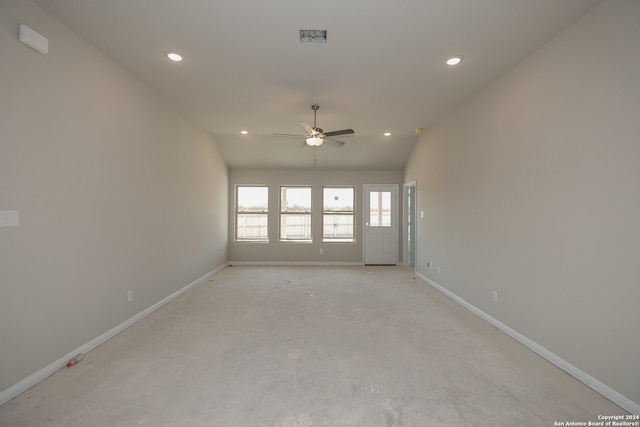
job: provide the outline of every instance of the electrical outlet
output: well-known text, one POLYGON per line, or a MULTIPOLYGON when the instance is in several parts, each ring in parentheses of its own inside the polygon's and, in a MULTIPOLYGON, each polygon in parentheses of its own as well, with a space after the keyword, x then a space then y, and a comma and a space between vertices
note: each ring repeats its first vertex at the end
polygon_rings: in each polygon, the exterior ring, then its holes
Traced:
POLYGON ((127 301, 130 302, 132 301, 133 297, 133 291, 131 290, 130 289, 127 293, 127 301))
POLYGON ((493 291, 493 302, 496 303, 498 302, 498 291, 493 291))
POLYGON ((320 254, 323 254, 324 253, 324 249, 322 248, 320 248, 320 254))
POLYGON ((441 268, 439 264, 437 267, 437 273, 440 273, 441 272, 441 268))

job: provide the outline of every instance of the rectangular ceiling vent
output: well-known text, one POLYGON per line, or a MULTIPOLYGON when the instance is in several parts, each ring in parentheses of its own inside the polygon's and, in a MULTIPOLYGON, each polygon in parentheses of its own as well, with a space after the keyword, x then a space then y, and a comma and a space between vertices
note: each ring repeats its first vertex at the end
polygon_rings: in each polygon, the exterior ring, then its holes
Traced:
POLYGON ((327 41, 327 30, 299 30, 300 36, 300 42, 305 42, 326 43, 327 41))

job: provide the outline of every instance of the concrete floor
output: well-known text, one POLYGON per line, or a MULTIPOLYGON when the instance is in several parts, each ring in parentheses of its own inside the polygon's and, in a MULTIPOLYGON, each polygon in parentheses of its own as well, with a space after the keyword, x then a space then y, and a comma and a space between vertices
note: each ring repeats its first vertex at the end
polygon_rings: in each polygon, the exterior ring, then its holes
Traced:
POLYGON ((430 287, 407 270, 391 267, 229 267, 86 355, 81 364, 60 371, 0 408, 0 426, 285 426, 553 426, 555 421, 597 421, 597 414, 622 414, 626 412, 430 287))

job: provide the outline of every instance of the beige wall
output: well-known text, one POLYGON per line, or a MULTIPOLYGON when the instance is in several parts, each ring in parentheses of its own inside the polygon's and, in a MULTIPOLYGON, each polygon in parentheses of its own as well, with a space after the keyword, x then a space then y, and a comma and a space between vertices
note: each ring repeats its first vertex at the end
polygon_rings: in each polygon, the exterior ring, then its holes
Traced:
POLYGON ((223 264, 227 241, 227 168, 210 136, 177 114, 167 102, 30 2, 22 0, 0 1, 0 210, 19 210, 20 227, 0 228, 0 391, 4 390, 223 264), (18 25, 22 22, 49 38, 49 53, 43 56, 18 41, 18 25), (134 300, 127 304, 127 290, 133 290, 134 300))
POLYGON ((229 176, 229 262, 264 263, 268 262, 319 263, 363 263, 362 226, 363 184, 395 184, 399 185, 398 196, 401 196, 402 171, 339 171, 305 170, 301 171, 289 170, 251 170, 231 169, 229 176), (235 242, 234 229, 235 189, 236 185, 269 185, 270 210, 269 221, 270 243, 235 242), (328 185, 352 185, 356 187, 356 220, 355 225, 356 243, 323 243, 321 238, 322 234, 322 187, 328 185), (279 187, 288 185, 312 185, 312 213, 313 243, 278 242, 278 232, 279 187), (320 247, 325 252, 320 255, 320 247))
POLYGON ((637 266, 640 247, 640 2, 618 0, 604 2, 447 117, 419 140, 405 171, 405 181, 417 180, 418 214, 417 271, 635 402, 640 402, 640 329, 638 325, 638 305, 640 301, 640 274, 637 266), (441 266, 441 273, 426 267, 427 260, 441 266), (492 291, 499 291, 499 303, 492 303, 492 291))

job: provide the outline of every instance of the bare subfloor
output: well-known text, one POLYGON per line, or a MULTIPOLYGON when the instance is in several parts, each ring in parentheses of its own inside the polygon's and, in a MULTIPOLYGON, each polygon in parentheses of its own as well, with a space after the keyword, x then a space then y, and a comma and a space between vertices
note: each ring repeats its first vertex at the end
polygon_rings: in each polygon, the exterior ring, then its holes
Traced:
POLYGON ((410 271, 392 267, 229 267, 216 274, 209 282, 191 290, 91 352, 75 367, 61 370, 0 408, 0 426, 239 426, 554 426, 554 422, 597 421, 598 414, 624 414, 624 411, 416 278, 410 271))

